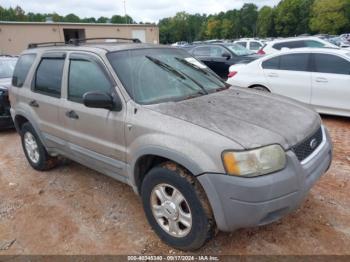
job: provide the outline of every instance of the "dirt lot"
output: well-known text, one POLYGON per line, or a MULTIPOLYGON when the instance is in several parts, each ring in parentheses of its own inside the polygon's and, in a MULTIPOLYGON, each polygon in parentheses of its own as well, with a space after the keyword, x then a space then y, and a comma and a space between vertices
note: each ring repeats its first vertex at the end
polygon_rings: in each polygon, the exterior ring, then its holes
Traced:
MULTIPOLYGON (((165 254, 183 254, 163 244, 152 231, 146 221, 139 198, 133 192, 129 187, 75 163, 67 163, 47 173, 40 173, 33 170, 26 161, 20 145, 20 139, 14 131, 0 132, 0 254, 165 254)), ((249 254, 350 254, 350 118, 323 117, 331 133, 335 148, 334 162, 330 170, 314 187, 305 202, 299 210, 276 223, 259 228, 240 230, 230 234, 221 233, 198 252, 217 255, 232 254, 240 255, 249 254)))

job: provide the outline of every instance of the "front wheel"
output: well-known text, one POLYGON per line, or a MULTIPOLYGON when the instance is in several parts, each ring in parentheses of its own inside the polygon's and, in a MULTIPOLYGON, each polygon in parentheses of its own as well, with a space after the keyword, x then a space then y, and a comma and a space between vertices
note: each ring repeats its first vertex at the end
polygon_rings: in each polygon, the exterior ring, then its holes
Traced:
POLYGON ((205 194, 199 182, 184 169, 172 163, 167 163, 151 169, 144 179, 142 186, 142 196, 144 209, 148 220, 153 229, 162 240, 167 244, 175 248, 183 250, 194 250, 200 248, 208 240, 213 236, 215 229, 213 215, 205 194))

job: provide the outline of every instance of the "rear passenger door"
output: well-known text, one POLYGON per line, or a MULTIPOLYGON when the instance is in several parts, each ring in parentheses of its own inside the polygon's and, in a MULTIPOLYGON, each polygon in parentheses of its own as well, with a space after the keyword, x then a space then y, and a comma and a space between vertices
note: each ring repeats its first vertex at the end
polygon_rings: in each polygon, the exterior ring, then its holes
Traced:
POLYGON ((83 164, 99 170, 121 180, 125 173, 125 136, 124 132, 125 106, 119 111, 96 108, 88 108, 83 103, 83 95, 88 92, 102 92, 107 93, 114 97, 118 97, 119 95, 116 90, 116 84, 102 60, 98 56, 88 53, 69 53, 67 75, 65 94, 66 98, 61 110, 60 114, 64 119, 69 148, 76 160, 83 162, 83 164))
POLYGON ((63 126, 59 120, 59 109, 62 101, 61 100, 62 75, 66 57, 66 53, 60 52, 49 53, 43 54, 39 63, 36 68, 35 74, 31 84, 31 90, 27 88, 23 88, 22 92, 26 92, 28 94, 22 94, 28 104, 31 111, 30 115, 35 118, 34 120, 39 126, 40 130, 47 140, 47 147, 56 146, 55 141, 56 141, 55 137, 61 137, 62 135, 63 126))
POLYGON ((211 61, 210 66, 213 71, 223 79, 227 79, 228 74, 230 65, 234 64, 233 60, 234 60, 235 57, 227 50, 224 47, 220 46, 216 46, 212 45, 214 46, 210 46, 210 53, 211 61), (223 56, 224 53, 230 54, 231 57, 229 58, 223 56))
POLYGON ((300 101, 306 103, 310 103, 311 97, 311 73, 309 68, 310 66, 310 55, 306 53, 297 53, 291 54, 278 56, 268 60, 262 63, 263 68, 265 77, 268 84, 268 88, 274 93, 286 96, 300 101))
POLYGON ((208 46, 198 46, 200 47, 195 47, 192 51, 193 56, 194 56, 205 64, 209 67, 211 67, 211 62, 212 60, 210 54, 210 47, 208 46))
POLYGON ((311 103, 316 107, 320 109, 333 110, 339 110, 347 113, 348 115, 350 112, 350 62, 342 57, 330 54, 313 53, 312 82, 312 96, 311 103))

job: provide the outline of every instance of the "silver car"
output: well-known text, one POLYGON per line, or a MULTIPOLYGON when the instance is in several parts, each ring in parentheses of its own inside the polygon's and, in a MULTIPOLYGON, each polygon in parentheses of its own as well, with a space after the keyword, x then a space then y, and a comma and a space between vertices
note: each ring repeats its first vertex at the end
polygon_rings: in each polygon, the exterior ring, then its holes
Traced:
POLYGON ((52 168, 58 163, 58 156, 66 157, 130 185, 141 197, 147 219, 158 236, 169 245, 182 250, 191 250, 199 248, 219 230, 228 231, 267 224, 277 220, 296 209, 314 184, 330 167, 332 156, 332 147, 330 138, 317 113, 299 102, 278 96, 255 91, 231 87, 200 62, 181 49, 163 46, 131 43, 87 43, 83 44, 42 47, 35 45, 23 52, 16 67, 10 92, 11 112, 17 130, 21 137, 24 151, 28 161, 34 169, 42 171, 52 168))

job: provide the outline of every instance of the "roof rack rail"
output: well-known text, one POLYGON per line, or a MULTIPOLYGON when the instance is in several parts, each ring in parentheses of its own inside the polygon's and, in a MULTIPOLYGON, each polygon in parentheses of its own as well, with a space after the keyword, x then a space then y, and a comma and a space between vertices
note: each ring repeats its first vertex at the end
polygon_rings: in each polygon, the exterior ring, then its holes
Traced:
POLYGON ((32 43, 28 44, 28 49, 30 49, 40 47, 58 46, 62 46, 66 44, 65 42, 43 42, 39 43, 32 43))
POLYGON ((123 40, 130 41, 134 43, 141 43, 141 41, 139 39, 135 38, 129 38, 111 37, 99 37, 95 38, 88 38, 74 39, 74 38, 69 40, 68 43, 71 44, 78 46, 81 42, 82 43, 93 40, 123 40))

